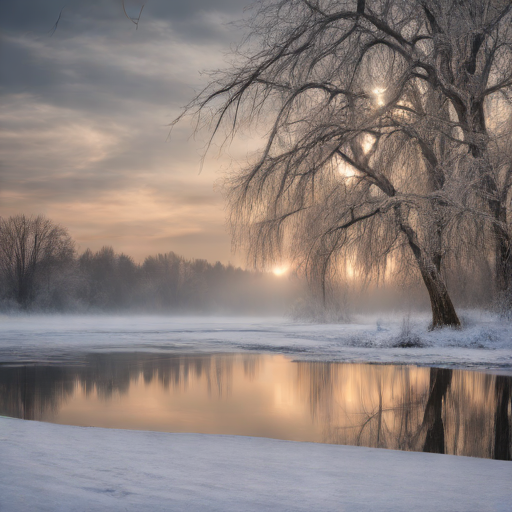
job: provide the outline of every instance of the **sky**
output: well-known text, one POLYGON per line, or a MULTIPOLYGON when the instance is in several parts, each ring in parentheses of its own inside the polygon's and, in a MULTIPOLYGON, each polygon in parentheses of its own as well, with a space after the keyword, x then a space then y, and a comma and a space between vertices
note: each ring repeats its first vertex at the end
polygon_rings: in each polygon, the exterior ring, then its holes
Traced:
MULTIPOLYGON (((121 0, 5 0, 0 8, 0 216, 7 217, 19 213, 44 215, 68 229, 80 252, 88 248, 96 250, 107 244, 141 262, 146 255, 173 251, 186 257, 241 264, 244 256, 232 254, 220 181, 224 172, 244 160, 251 142, 238 142, 223 151, 216 147, 209 152, 201 171, 201 159, 208 133, 203 131, 195 135, 190 118, 176 126, 170 135, 169 124, 209 79, 203 71, 225 67, 228 52, 241 38, 241 30, 230 23, 242 17, 249 0, 147 0, 137 27, 124 14, 121 0)), ((140 0, 126 0, 127 16, 137 17, 143 4, 140 0)))

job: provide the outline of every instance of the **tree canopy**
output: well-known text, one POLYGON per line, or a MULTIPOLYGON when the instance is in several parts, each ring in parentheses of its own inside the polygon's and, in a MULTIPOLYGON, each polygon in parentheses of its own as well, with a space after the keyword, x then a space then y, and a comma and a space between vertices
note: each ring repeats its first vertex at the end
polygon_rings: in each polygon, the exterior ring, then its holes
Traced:
POLYGON ((264 147, 244 169, 235 169, 227 181, 233 233, 237 241, 247 245, 255 261, 264 262, 284 253, 303 266, 310 277, 324 284, 329 275, 349 265, 367 276, 378 276, 388 268, 400 273, 413 268, 422 278, 431 300, 434 327, 460 323, 448 292, 445 276, 479 260, 491 260, 498 292, 510 289, 512 269, 510 211, 512 168, 510 147, 512 75, 512 2, 505 0, 265 0, 257 2, 247 22, 248 37, 236 52, 229 68, 213 73, 209 84, 184 110, 210 123, 212 137, 221 130, 230 138, 246 124, 262 123, 267 129, 264 147))

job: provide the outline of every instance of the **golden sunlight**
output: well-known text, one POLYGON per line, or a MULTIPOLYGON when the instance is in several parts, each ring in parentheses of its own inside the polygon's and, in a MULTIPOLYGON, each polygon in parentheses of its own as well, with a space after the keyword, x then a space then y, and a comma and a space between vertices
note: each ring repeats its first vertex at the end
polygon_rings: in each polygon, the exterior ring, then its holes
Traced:
POLYGON ((343 161, 339 161, 341 162, 338 165, 338 170, 341 175, 346 178, 352 178, 356 176, 357 176, 357 172, 355 168, 349 164, 343 161))
POLYGON ((375 143, 376 143, 376 137, 370 134, 365 134, 363 139, 362 146, 364 153, 367 154, 373 148, 375 143))
POLYGON ((376 88, 372 91, 375 96, 376 96, 376 100, 377 106, 384 106, 385 102, 383 96, 386 91, 386 89, 384 88, 376 88))

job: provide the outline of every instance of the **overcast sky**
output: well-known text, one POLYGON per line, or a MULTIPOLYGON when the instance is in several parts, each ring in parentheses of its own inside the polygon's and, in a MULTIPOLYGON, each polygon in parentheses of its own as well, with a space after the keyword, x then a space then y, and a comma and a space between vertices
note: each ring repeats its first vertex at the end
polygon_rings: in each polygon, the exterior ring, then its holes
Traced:
MULTIPOLYGON (((172 251, 190 257, 243 263, 243 258, 231 254, 221 193, 215 182, 230 164, 230 158, 243 159, 244 148, 240 144, 227 155, 213 151, 199 174, 201 153, 206 134, 194 139, 189 121, 179 124, 168 141, 169 124, 206 80, 201 71, 224 66, 226 52, 241 36, 229 22, 241 18, 249 0, 149 0, 144 7, 138 28, 123 14, 121 0, 4 0, 0 8, 0 29, 2 36, 0 48, 0 216, 41 213, 68 228, 81 250, 109 245, 140 260, 146 255, 172 251)), ((128 14, 135 17, 143 4, 136 0, 127 1, 128 14)))

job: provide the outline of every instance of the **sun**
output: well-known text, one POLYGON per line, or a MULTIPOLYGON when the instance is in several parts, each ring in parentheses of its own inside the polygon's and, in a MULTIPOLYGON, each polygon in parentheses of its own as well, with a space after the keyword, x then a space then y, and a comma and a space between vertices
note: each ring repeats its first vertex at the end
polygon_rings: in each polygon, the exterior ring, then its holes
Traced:
POLYGON ((281 276, 285 274, 288 270, 288 267, 286 266, 277 266, 279 267, 274 267, 272 271, 276 276, 281 276))

